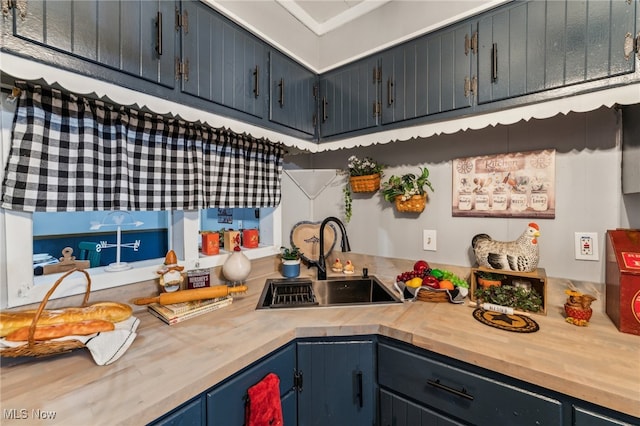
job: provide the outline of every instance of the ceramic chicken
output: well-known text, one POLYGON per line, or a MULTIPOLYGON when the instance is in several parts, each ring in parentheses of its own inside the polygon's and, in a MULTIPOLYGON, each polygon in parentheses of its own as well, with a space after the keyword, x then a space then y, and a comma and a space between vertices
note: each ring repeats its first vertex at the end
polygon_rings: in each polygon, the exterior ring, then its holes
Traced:
POLYGON ((344 268, 343 272, 346 274, 354 274, 355 270, 355 268, 351 261, 352 260, 347 260, 345 266, 344 264, 344 268))
POLYGON ((475 254, 476 260, 479 265, 487 268, 507 270, 523 272, 533 272, 537 268, 539 257, 539 248, 537 242, 537 238, 540 234, 538 225, 532 222, 528 224, 527 228, 524 232, 517 240, 506 242, 493 240, 488 234, 479 234, 474 236, 472 240, 472 247, 475 254))
POLYGON ((343 265, 340 260, 339 258, 336 258, 334 263, 333 263, 331 267, 332 271, 337 272, 342 272, 343 270, 343 265))

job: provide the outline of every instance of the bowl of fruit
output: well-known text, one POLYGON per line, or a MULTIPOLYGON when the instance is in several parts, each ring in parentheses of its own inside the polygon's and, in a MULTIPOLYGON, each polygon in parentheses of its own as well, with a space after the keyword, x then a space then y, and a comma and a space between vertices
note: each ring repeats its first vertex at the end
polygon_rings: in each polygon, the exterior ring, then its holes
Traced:
POLYGON ((432 269, 426 261, 422 260, 418 260, 414 265, 412 270, 403 272, 397 275, 395 284, 396 290, 400 293, 403 300, 408 301, 442 302, 463 303, 468 293, 469 284, 463 279, 459 277, 450 271, 439 269, 432 269))

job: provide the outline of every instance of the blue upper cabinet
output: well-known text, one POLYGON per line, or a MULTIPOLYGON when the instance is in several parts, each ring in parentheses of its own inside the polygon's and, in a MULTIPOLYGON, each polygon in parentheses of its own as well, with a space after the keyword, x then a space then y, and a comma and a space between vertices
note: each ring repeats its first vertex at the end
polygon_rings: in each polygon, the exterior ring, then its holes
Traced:
POLYGON ((476 51, 474 42, 476 36, 474 26, 470 21, 459 25, 418 38, 383 53, 381 61, 382 79, 381 83, 382 95, 381 107, 382 113, 382 124, 386 124, 468 107, 472 106, 476 51))
POLYGON ((377 56, 363 59, 323 74, 320 79, 320 103, 319 108, 320 136, 325 137, 342 134, 349 132, 373 127, 378 124, 379 104, 379 61, 377 56))
MULTIPOLYGON (((95 0, 77 1, 62 0, 58 1, 30 0, 23 14, 17 7, 14 14, 14 32, 16 36, 131 75, 172 88, 175 86, 174 67, 176 41, 174 27, 175 5, 173 1, 152 0, 102 1, 95 0)), ((56 63, 57 59, 53 53, 49 58, 38 58, 56 63)))
POLYGON ((634 57, 625 57, 624 48, 626 38, 635 33, 635 1, 615 0, 563 0, 540 1, 518 2, 481 17, 479 24, 479 48, 478 67, 479 103, 486 103, 590 81, 634 72, 634 57))
POLYGON ((180 18, 182 49, 181 59, 177 66, 182 82, 182 91, 206 100, 258 117, 263 117, 266 109, 268 91, 267 66, 267 47, 263 42, 216 12, 206 5, 196 1, 183 1, 180 18))
POLYGON ((269 88, 270 110, 270 120, 313 136, 315 132, 315 123, 317 119, 317 102, 318 86, 316 74, 279 52, 272 50, 270 54, 270 83, 269 88))

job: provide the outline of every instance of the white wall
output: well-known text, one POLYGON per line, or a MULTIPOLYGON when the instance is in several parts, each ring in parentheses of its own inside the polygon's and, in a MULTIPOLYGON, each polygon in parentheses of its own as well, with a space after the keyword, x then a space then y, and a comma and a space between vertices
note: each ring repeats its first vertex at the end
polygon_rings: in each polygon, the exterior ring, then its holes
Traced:
MULTIPOLYGON (((542 234, 539 240, 541 252, 540 266, 550 276, 604 283, 604 262, 578 261, 574 259, 574 231, 598 232, 600 259, 604 257, 604 240, 606 230, 622 226, 636 226, 640 215, 638 196, 627 196, 622 200, 620 183, 621 175, 621 152, 619 136, 619 114, 615 110, 603 108, 596 111, 527 122, 423 139, 362 148, 287 157, 287 168, 345 168, 349 155, 370 156, 391 166, 385 171, 386 176, 418 170, 419 166, 428 166, 434 189, 424 212, 418 216, 399 214, 379 194, 369 195, 354 194, 353 217, 347 227, 353 252, 412 259, 424 258, 428 261, 466 266, 471 266, 474 260, 470 247, 471 238, 477 233, 484 232, 499 240, 511 240, 517 238, 531 219, 465 218, 451 216, 452 186, 451 160, 461 157, 556 148, 556 219, 537 219, 542 234), (423 251, 421 241, 422 229, 437 229, 437 252, 423 251)), ((313 217, 318 220, 330 215, 344 217, 342 189, 346 178, 339 178, 313 201, 313 217)), ((287 241, 291 227, 296 221, 308 219, 308 209, 299 209, 295 188, 287 186, 283 196, 283 241, 287 241)))

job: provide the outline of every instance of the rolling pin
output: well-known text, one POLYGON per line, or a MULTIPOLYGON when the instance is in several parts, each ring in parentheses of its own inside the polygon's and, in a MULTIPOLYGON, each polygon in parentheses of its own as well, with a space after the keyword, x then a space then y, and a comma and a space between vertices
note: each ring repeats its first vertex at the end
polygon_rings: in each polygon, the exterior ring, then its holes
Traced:
POLYGON ((137 305, 144 305, 152 303, 158 303, 162 305, 172 304, 191 301, 217 298, 226 296, 235 293, 243 293, 247 291, 247 286, 243 285, 230 287, 225 285, 219 285, 210 287, 197 289, 183 290, 167 293, 161 293, 159 296, 133 299, 133 303, 137 305))

